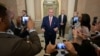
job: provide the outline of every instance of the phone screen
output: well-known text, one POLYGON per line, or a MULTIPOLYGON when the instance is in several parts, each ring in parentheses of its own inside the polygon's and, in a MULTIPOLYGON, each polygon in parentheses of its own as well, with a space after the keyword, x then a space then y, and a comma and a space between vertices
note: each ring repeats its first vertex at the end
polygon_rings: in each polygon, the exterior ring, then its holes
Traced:
POLYGON ((29 19, 29 17, 23 17, 22 20, 23 21, 23 25, 26 25, 29 19))
POLYGON ((78 17, 74 17, 74 22, 77 22, 78 21, 78 17))
POLYGON ((56 47, 56 49, 66 49, 66 47, 64 43, 58 43, 56 47))
POLYGON ((29 19, 29 17, 23 17, 23 22, 26 21, 30 20, 29 19))

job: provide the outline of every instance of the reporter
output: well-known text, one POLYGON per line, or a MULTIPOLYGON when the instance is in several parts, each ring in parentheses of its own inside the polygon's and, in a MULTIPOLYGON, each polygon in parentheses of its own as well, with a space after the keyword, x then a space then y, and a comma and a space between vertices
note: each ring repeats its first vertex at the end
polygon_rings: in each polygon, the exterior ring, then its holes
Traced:
POLYGON ((95 30, 97 34, 96 34, 92 37, 92 41, 93 41, 96 46, 97 44, 96 51, 98 56, 100 56, 100 19, 98 17, 96 24, 95 23, 96 30, 95 30))
POLYGON ((6 7, 0 4, 0 56, 33 56, 40 52, 42 48, 41 47, 40 41, 37 33, 35 29, 34 28, 33 22, 30 20, 29 20, 27 25, 29 34, 29 41, 31 42, 27 43, 27 41, 22 38, 21 38, 17 36, 6 33, 7 29, 9 29, 10 23, 9 18, 8 14, 9 15, 8 11, 7 13, 8 9, 6 7))
MULTIPOLYGON (((81 56, 97 56, 96 51, 95 53, 95 48, 91 45, 89 40, 87 40, 85 35, 81 32, 79 32, 76 36, 75 38, 79 38, 75 41, 77 42, 65 42, 66 45, 69 52, 71 52, 71 54, 75 54, 81 56), (69 46, 68 47, 68 45, 69 45, 69 46)), ((75 31, 75 33, 76 33, 76 32, 75 31)))
POLYGON ((86 39, 88 38, 89 35, 90 37, 89 29, 90 31, 90 16, 87 14, 82 14, 81 22, 81 26, 78 28, 73 30, 73 34, 74 40, 72 43, 68 43, 66 42, 67 49, 70 50, 68 51, 74 54, 76 54, 80 56, 97 56, 96 51, 95 53, 95 48, 90 44, 90 40, 86 39), (70 47, 67 46, 70 45, 70 47))

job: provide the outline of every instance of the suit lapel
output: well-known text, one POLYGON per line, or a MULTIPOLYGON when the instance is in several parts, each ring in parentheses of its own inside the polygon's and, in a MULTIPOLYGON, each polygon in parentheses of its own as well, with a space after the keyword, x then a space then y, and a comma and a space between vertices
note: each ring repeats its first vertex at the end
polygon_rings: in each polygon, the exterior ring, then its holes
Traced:
POLYGON ((48 24, 50 28, 52 26, 50 26, 49 15, 47 19, 47 24, 48 24))
POLYGON ((59 18, 61 24, 61 14, 60 16, 60 20, 59 18))
POLYGON ((63 15, 63 22, 64 24, 65 16, 65 15, 63 15))

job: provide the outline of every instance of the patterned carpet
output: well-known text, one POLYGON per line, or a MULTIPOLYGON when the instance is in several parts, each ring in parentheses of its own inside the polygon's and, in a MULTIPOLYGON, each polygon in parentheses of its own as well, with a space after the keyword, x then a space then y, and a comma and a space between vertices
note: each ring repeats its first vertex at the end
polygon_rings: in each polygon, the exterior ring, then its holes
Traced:
MULTIPOLYGON (((35 56, 43 56, 44 54, 44 47, 45 45, 44 40, 45 42, 43 34, 39 34, 40 39, 41 43, 41 44, 43 48, 40 53, 35 56)), ((60 37, 62 38, 58 39, 57 38, 58 38, 58 34, 57 34, 56 43, 63 42, 63 40, 66 40, 68 35, 66 34, 65 33, 65 38, 60 37)), ((62 55, 58 55, 56 56, 60 56, 62 55)))

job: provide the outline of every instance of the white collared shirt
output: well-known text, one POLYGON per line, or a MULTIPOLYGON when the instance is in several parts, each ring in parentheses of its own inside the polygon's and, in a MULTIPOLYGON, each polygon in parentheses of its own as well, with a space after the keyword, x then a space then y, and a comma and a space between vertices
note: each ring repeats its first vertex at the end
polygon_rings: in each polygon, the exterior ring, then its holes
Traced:
POLYGON ((63 22, 64 15, 62 13, 61 18, 61 22, 63 22))
POLYGON ((52 22, 53 16, 49 16, 49 20, 51 20, 52 22))

